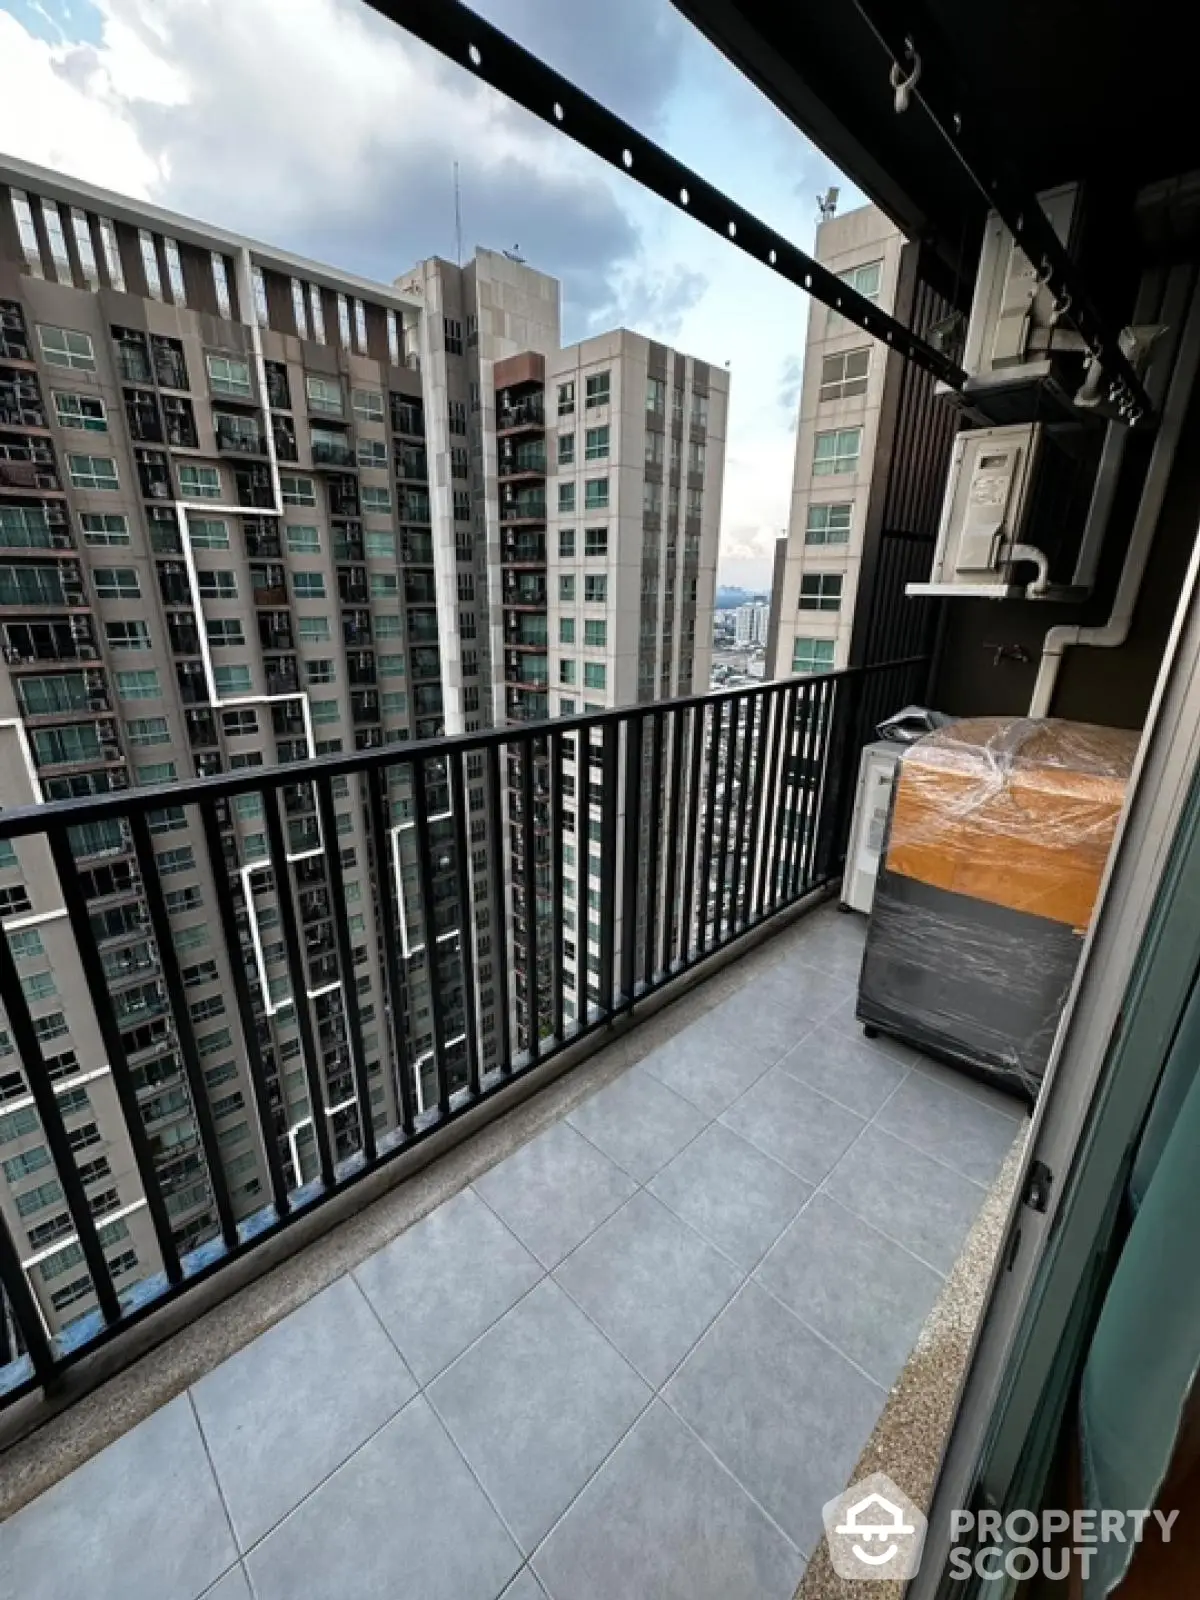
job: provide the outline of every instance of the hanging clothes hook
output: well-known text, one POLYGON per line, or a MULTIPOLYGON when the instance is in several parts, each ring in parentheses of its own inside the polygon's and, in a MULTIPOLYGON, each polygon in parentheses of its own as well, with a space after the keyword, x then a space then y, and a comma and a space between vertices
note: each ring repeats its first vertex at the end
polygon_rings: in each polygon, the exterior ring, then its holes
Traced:
POLYGON ((889 76, 891 86, 894 91, 894 108, 897 115, 903 114, 908 108, 912 91, 921 76, 921 57, 910 42, 906 44, 906 52, 911 63, 911 70, 905 75, 898 61, 893 62, 889 76))

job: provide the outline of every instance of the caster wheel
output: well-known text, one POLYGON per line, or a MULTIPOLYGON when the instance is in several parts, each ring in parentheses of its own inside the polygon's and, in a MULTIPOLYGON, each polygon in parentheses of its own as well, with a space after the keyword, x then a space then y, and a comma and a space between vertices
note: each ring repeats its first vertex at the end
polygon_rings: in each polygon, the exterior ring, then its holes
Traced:
POLYGON ((879 1035, 879 1029, 869 1024, 863 1027, 864 1037, 869 1040, 875 1040, 879 1035))
POLYGON ((844 915, 852 912, 854 908, 844 902, 839 902, 837 910, 844 915))

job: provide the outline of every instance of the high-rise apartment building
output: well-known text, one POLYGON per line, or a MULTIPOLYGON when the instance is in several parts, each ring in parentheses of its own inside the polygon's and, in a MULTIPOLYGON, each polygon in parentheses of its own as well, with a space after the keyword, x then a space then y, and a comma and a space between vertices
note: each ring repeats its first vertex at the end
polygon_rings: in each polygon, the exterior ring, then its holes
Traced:
MULTIPOLYGON (((394 767, 383 797, 359 774, 337 780, 335 822, 372 1104, 357 1097, 330 904, 329 849, 310 783, 286 789, 286 853, 307 987, 293 995, 270 829, 258 794, 234 800, 214 840, 168 788, 177 780, 485 728, 497 720, 654 698, 707 682, 726 378, 625 332, 561 350, 558 282, 504 254, 481 250, 463 267, 432 258, 386 287, 21 163, 0 160, 0 807, 149 784, 167 786, 148 828, 224 1170, 239 1219, 269 1197, 222 908, 235 915, 269 1098, 262 1122, 274 1128, 289 1188, 317 1174, 316 1118, 325 1117, 336 1158, 353 1158, 368 1114, 380 1138, 398 1126, 403 1091, 420 1113, 435 1102, 432 984, 441 998, 443 1059, 453 1086, 465 1080, 464 974, 473 973, 480 1070, 495 1070, 512 1022, 494 1000, 509 864, 478 847, 489 783, 482 755, 466 763, 470 885, 464 902, 449 794, 433 768, 424 800, 432 858, 418 861, 410 768, 394 767), (531 438, 511 426, 508 364, 538 366, 548 394, 579 383, 578 457, 569 455, 565 412, 541 426, 543 471, 515 477, 512 463, 531 438), (405 1014, 389 1017, 384 966, 402 963, 405 1014), (367 820, 380 804, 389 859, 374 862, 367 820), (516 561, 512 542, 540 533, 541 564, 516 561), (512 512, 540 479, 540 524, 512 512), (540 611, 542 670, 520 639, 540 611), (320 1093, 313 1096, 303 1040, 313 1037, 320 1093), (538 595, 531 612, 508 604, 514 590, 538 595)), ((76 829, 69 844, 120 1032, 104 1037, 66 912, 59 866, 42 843, 21 841, 0 850, 0 918, 119 1292, 161 1265, 113 1072, 114 1055, 132 1088, 180 1250, 215 1234, 213 1193, 130 831, 118 824, 76 829)), ((0 1016, 0 1209, 51 1330, 96 1305, 10 1028, 0 1016)))
POLYGON ((735 644, 745 647, 765 644, 768 630, 769 608, 766 604, 753 603, 737 607, 734 614, 735 644))
MULTIPOLYGON (((786 556, 781 579, 773 584, 769 633, 774 647, 767 666, 769 676, 828 671, 847 664, 884 380, 886 351, 837 312, 811 300, 805 351, 786 556)), ((865 206, 822 221, 816 230, 815 259, 889 313, 894 303, 903 237, 877 207, 865 206)))

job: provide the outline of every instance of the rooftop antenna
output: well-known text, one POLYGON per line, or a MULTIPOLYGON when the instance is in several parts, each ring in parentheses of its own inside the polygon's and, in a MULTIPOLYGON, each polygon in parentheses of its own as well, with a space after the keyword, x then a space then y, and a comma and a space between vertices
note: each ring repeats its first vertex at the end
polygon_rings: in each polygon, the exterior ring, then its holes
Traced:
POLYGON ((830 185, 824 194, 816 196, 820 221, 827 221, 833 218, 836 214, 840 191, 838 187, 830 185))
POLYGON ((456 264, 461 268, 463 254, 461 204, 459 174, 459 164, 457 160, 453 162, 453 174, 456 244, 456 264))

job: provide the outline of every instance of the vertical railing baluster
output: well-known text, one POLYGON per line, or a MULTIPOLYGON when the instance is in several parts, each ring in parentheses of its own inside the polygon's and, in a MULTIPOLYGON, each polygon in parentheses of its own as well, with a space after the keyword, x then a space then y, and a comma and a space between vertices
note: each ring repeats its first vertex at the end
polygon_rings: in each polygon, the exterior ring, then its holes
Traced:
POLYGON ((527 734, 521 741, 521 836, 525 883, 525 912, 524 957, 526 972, 526 1047, 530 1062, 536 1062, 540 1055, 540 1030, 537 975, 538 941, 537 937, 536 844, 534 783, 535 740, 527 734))
POLYGON ((700 704, 693 706, 688 714, 690 739, 687 825, 684 849, 684 883, 680 937, 681 964, 686 967, 691 962, 699 930, 694 906, 696 867, 696 849, 699 826, 704 732, 705 726, 705 707, 700 704))
POLYGON ((796 824, 791 765, 794 749, 796 709, 800 685, 793 680, 786 688, 781 723, 778 803, 771 856, 771 884, 770 909, 773 913, 782 904, 786 885, 784 867, 789 827, 796 824))
MULTIPOLYGON (((616 934, 615 904, 617 869, 617 781, 619 720, 610 720, 603 725, 600 842, 601 876, 600 1004, 603 1012, 611 1016, 614 1003, 614 973, 616 934)), ((587 848, 590 858, 590 826, 587 848)))
POLYGON ((686 713, 676 708, 669 708, 665 713, 665 728, 669 735, 671 751, 669 788, 661 809, 666 822, 666 875, 663 899, 661 942, 662 955, 661 968, 664 976, 668 976, 675 962, 678 944, 683 928, 683 917, 676 903, 676 891, 679 884, 679 860, 682 838, 682 765, 685 719, 686 713))
MULTIPOLYGON (((87 901, 70 846, 68 828, 48 827, 47 837, 88 992, 103 1043, 114 1088, 122 1112, 158 1247, 169 1282, 175 1285, 182 1280, 183 1271, 126 1054, 108 980, 93 933, 87 901)), ((36 1064, 31 1057, 26 1063, 27 1073, 32 1074, 36 1064)))
POLYGON ((644 714, 631 714, 624 721, 624 754, 625 758, 624 813, 621 831, 622 855, 622 885, 620 990, 622 1004, 631 1005, 634 999, 639 898, 638 885, 641 862, 641 822, 640 809, 645 723, 644 714))
MULTIPOLYGON (((19 1253, 4 1218, 0 1214, 0 1288, 7 1299, 31 1362, 35 1378, 45 1388, 53 1384, 56 1376, 56 1363, 47 1337, 39 1308, 20 1259, 19 1253)), ((0 1317, 4 1308, 0 1303, 0 1317)))
POLYGON ((316 780, 317 800, 322 836, 326 843, 326 859, 333 910, 334 931, 341 977, 342 998, 352 1054, 352 1068, 358 1102, 361 1141, 366 1160, 373 1164, 377 1151, 356 981, 345 894, 345 887, 331 778, 323 775, 316 780))
POLYGON ((496 963, 498 968, 500 1072, 506 1076, 512 1073, 511 1021, 512 1005, 508 951, 508 942, 512 931, 506 887, 509 841, 505 835, 503 791, 501 787, 499 745, 493 742, 487 748, 488 840, 492 863, 491 880, 493 921, 497 932, 496 947, 496 963))
POLYGON ((734 802, 734 781, 737 770, 737 756, 740 737, 742 702, 738 697, 728 700, 728 725, 721 761, 723 777, 720 808, 721 812, 717 869, 718 886, 713 921, 713 946, 718 947, 725 942, 726 909, 730 890, 729 877, 729 845, 734 802))
POLYGON ((290 1204, 273 1118, 254 1009, 238 927, 235 902, 225 861, 219 822, 214 804, 201 802, 199 807, 205 838, 210 870, 215 888, 219 918, 229 959, 233 986, 256 1106, 258 1126, 277 1216, 287 1216, 290 1204))
MULTIPOLYGON (((303 959, 296 905, 291 883, 281 812, 283 797, 278 787, 264 789, 263 798, 274 889, 278 902, 292 992, 292 1003, 297 1020, 322 1183, 328 1190, 334 1186, 335 1172, 328 1123, 324 1081, 308 993, 307 974, 303 959)), ((325 838, 325 850, 338 849, 336 836, 332 840, 325 838)), ((297 1182, 304 1181, 297 1162, 297 1182)))
POLYGON ((752 858, 746 833, 753 756, 756 735, 758 710, 762 696, 756 692, 746 697, 744 703, 744 728, 734 849, 734 872, 730 898, 728 930, 731 937, 743 928, 746 920, 745 909, 746 889, 752 865, 752 858))
POLYGON ((425 964, 429 984, 433 1057, 439 1112, 444 1117, 448 1115, 450 1107, 449 1075, 446 1054, 446 1035, 434 897, 428 797, 428 764, 425 757, 417 757, 411 764, 417 862, 422 906, 425 964))
POLYGON ((475 987, 474 928, 472 893, 472 864, 469 845, 468 818, 464 765, 467 756, 459 752, 447 755, 450 771, 450 801, 454 817, 454 837, 459 905, 459 941, 464 1000, 464 1018, 469 1092, 474 1097, 480 1093, 480 1073, 478 1023, 475 987))
MULTIPOLYGON (((561 1041, 564 1036, 564 920, 565 904, 563 788, 564 768, 563 735, 556 729, 550 737, 551 830, 553 959, 553 1022, 555 1037, 561 1041)), ((578 950, 578 924, 576 930, 576 946, 578 950)), ((576 902, 576 918, 580 914, 576 902)))
POLYGON ((643 951, 642 980, 646 989, 652 985, 656 972, 656 947, 658 942, 660 897, 659 891, 661 821, 666 799, 663 793, 663 737, 665 725, 665 713, 661 709, 654 712, 652 718, 652 745, 650 778, 648 791, 649 827, 646 874, 646 921, 643 951))
POLYGON ((722 767, 722 744, 727 700, 718 700, 711 705, 704 825, 702 836, 699 900, 699 931, 698 950, 702 956, 710 947, 708 934, 712 885, 713 842, 716 823, 717 789, 722 767))
POLYGON ((237 1224, 221 1155, 215 1122, 201 1065, 186 995, 175 950, 173 934, 145 812, 135 812, 130 819, 131 834, 142 880, 142 887, 175 1026, 175 1030, 207 1165, 223 1240, 230 1251, 238 1245, 237 1224))
POLYGON ((414 1132, 415 1108, 414 1068, 407 1049, 406 1024, 408 994, 395 907, 393 903, 393 884, 399 881, 399 851, 395 849, 393 872, 393 847, 389 828, 390 810, 389 767, 366 773, 368 810, 376 883, 377 908, 382 928, 384 951, 384 967, 395 1061, 395 1072, 402 1131, 407 1138, 414 1132))
POLYGON ((762 811, 757 848, 758 858, 757 878, 753 906, 755 920, 761 919, 768 909, 767 895, 773 858, 775 822, 780 802, 779 774, 785 688, 779 687, 768 691, 769 736, 764 755, 762 811))
POLYGON ((51 1153, 104 1320, 110 1324, 119 1320, 122 1312, 57 1101, 55 1090, 50 1080, 7 936, 0 930, 0 990, 16 1050, 23 1067, 47 1143, 51 1153))

